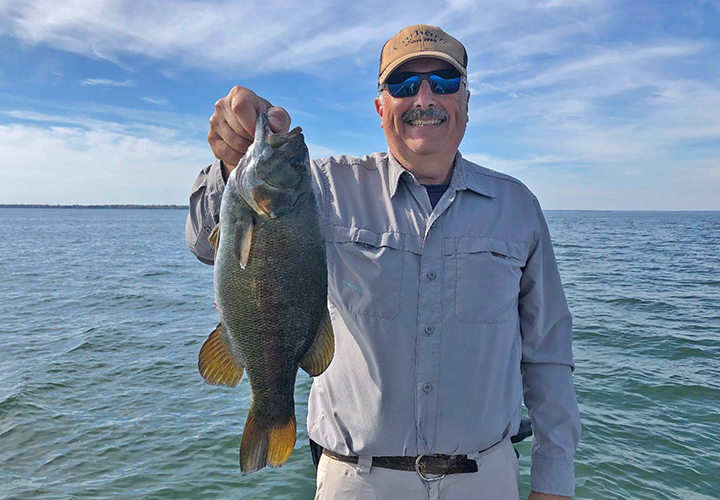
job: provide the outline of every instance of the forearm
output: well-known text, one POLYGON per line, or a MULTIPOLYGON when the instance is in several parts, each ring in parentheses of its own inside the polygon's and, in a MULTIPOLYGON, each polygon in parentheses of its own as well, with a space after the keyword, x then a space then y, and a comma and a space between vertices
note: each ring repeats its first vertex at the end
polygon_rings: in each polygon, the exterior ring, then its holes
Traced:
POLYGON ((221 163, 219 159, 210 166, 201 171, 192 189, 189 205, 189 211, 186 223, 186 244, 195 256, 204 263, 212 264, 214 259, 214 252, 208 241, 208 236, 219 220, 220 205, 225 184, 221 169, 221 163))

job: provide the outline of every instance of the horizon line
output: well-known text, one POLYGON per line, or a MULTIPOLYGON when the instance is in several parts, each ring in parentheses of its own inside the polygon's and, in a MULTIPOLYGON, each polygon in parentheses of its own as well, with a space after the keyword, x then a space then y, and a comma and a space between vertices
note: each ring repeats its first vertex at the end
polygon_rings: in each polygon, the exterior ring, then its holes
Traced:
MULTIPOLYGON (((97 209, 101 208, 114 209, 189 209, 189 205, 185 204, 154 204, 132 203, 108 204, 32 204, 18 203, 16 204, 0 204, 0 208, 35 208, 46 209, 51 208, 74 209, 97 209)), ((641 212, 664 213, 691 213, 714 212, 720 212, 718 209, 693 210, 666 210, 644 209, 571 209, 543 209, 544 212, 562 211, 587 212, 641 212)))

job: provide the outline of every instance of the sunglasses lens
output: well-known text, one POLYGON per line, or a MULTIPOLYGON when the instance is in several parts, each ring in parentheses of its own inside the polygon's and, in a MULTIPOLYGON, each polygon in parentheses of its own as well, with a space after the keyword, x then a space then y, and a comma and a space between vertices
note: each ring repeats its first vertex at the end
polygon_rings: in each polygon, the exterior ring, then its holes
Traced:
MULTIPOLYGON (((390 93, 393 97, 400 98, 412 96, 418 92, 420 84, 420 78, 416 75, 410 75, 398 82, 396 77, 392 83, 389 78, 387 86, 390 93)), ((403 74, 397 76, 401 77, 403 74)))
POLYGON ((460 82, 460 76, 452 78, 444 78, 435 74, 431 74, 429 77, 430 86, 432 91, 437 94, 451 94, 455 93, 459 90, 460 82))

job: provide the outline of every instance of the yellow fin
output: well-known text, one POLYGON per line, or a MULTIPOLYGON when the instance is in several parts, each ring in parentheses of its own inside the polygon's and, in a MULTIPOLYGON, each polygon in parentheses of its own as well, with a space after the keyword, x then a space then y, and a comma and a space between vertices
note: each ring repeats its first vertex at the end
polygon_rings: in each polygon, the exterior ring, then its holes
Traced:
POLYGON ((240 465, 242 474, 245 475, 259 470, 267 465, 274 467, 282 466, 292 453, 296 440, 296 420, 294 415, 284 424, 277 425, 269 429, 262 426, 255 416, 254 412, 251 406, 244 428, 240 448, 240 465))
POLYGON ((198 361, 198 366, 200 373, 207 383, 214 385, 221 385, 231 387, 238 385, 242 377, 244 368, 235 362, 222 337, 222 328, 219 322, 217 326, 210 335, 203 345, 200 351, 198 361))
POLYGON ((324 372, 332 360, 334 353, 334 335, 329 313, 326 306, 325 312, 313 344, 300 362, 300 367, 311 376, 317 376, 324 372))
POLYGON ((267 457, 268 465, 275 467, 280 466, 285 463, 293 451, 296 440, 296 422, 294 414, 290 421, 284 425, 271 428, 269 432, 269 443, 267 457))
POLYGON ((253 227, 253 222, 251 218, 243 218, 238 220, 236 224, 239 226, 236 230, 236 246, 235 248, 237 257, 240 261, 241 268, 244 270, 247 265, 252 241, 253 227))
POLYGON ((216 225, 212 230, 209 236, 208 235, 208 240, 211 245, 213 249, 217 250, 219 239, 219 225, 216 225))
POLYGON ((209 236, 208 235, 208 240, 214 250, 214 258, 216 260, 219 246, 219 238, 220 234, 219 225, 218 223, 212 230, 209 236))

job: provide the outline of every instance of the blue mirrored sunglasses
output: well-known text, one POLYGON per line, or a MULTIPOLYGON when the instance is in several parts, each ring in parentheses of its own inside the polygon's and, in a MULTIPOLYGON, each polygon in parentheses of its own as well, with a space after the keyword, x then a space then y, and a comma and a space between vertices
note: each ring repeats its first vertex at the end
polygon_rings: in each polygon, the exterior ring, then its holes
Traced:
POLYGON ((427 80, 432 92, 436 94, 453 94, 458 91, 461 83, 465 83, 467 79, 454 69, 444 69, 426 73, 404 72, 391 74, 385 83, 379 86, 379 92, 386 88, 393 97, 400 98, 413 96, 417 94, 423 81, 427 80))

